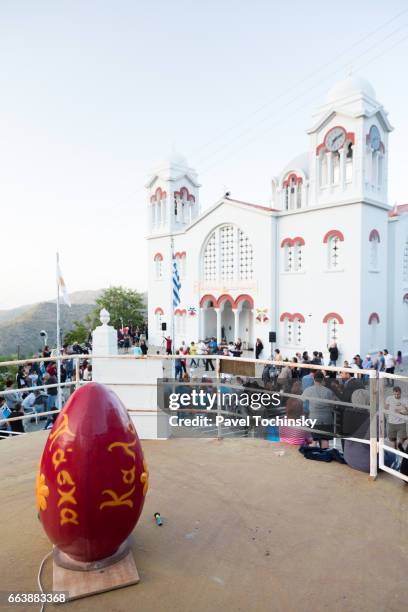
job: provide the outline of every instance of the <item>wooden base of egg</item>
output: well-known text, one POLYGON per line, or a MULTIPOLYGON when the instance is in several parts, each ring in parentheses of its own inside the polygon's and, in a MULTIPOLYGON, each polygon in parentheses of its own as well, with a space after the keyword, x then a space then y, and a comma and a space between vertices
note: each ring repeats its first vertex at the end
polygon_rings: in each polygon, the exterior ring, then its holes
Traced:
POLYGON ((129 549, 123 558, 115 563, 98 569, 84 570, 80 567, 76 570, 63 567, 57 563, 54 558, 53 565, 53 591, 66 592, 68 601, 98 594, 112 590, 137 584, 140 580, 132 551, 129 549))
POLYGON ((148 486, 148 471, 138 436, 125 408, 117 396, 105 386, 95 383, 88 383, 73 394, 59 415, 49 435, 39 464, 36 488, 37 506, 40 520, 48 537, 54 543, 53 590, 69 592, 68 600, 138 583, 139 578, 129 543, 129 537, 140 516, 148 486))

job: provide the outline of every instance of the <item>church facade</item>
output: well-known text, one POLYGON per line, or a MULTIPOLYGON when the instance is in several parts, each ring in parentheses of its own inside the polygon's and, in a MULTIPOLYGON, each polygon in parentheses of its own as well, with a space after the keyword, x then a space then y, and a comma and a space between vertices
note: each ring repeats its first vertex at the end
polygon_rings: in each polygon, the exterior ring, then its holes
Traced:
POLYGON ((149 210, 148 254, 149 262, 148 308, 150 344, 162 345, 164 335, 171 334, 171 320, 174 313, 175 346, 211 337, 233 341, 240 337, 247 349, 253 348, 256 338, 260 338, 269 354, 269 330, 277 333, 276 345, 287 358, 305 350, 326 350, 331 341, 337 342, 342 359, 351 359, 356 354, 374 353, 384 348, 408 354, 408 206, 390 206, 388 199, 388 135, 393 130, 383 106, 377 101, 373 87, 364 79, 352 75, 331 88, 325 102, 315 113, 309 131, 309 150, 291 161, 271 183, 271 205, 243 202, 227 195, 210 207, 200 211, 198 176, 182 156, 176 155, 157 166, 147 184, 149 210), (172 280, 173 258, 177 261, 181 284, 179 305, 174 309, 172 280))

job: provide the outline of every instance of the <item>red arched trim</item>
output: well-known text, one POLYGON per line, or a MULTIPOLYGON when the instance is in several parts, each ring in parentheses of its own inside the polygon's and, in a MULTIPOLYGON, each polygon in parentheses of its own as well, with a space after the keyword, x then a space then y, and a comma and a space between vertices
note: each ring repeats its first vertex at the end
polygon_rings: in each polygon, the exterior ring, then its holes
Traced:
POLYGON ((297 320, 301 322, 301 323, 305 323, 305 319, 303 315, 300 313, 295 313, 292 315, 292 319, 293 321, 297 320))
POLYGON ((184 251, 180 252, 176 252, 174 256, 175 259, 180 259, 184 257, 186 257, 186 252, 184 251))
POLYGON ((325 145, 323 142, 316 147, 316 156, 319 156, 321 151, 323 150, 324 151, 326 150, 325 145))
POLYGON ((164 199, 167 195, 166 191, 164 191, 159 187, 158 187, 153 195, 151 196, 150 201, 153 202, 164 199))
POLYGON ((293 246, 293 240, 290 238, 284 238, 281 243, 281 247, 289 246, 293 246))
POLYGON ((374 229, 370 231, 369 237, 369 241, 378 240, 376 241, 380 242, 380 235, 378 231, 379 230, 374 229))
POLYGON ((154 312, 155 315, 160 314, 160 315, 164 315, 164 312, 162 308, 161 307, 157 307, 154 312))
POLYGON ((346 132, 346 143, 349 144, 351 143, 353 146, 355 143, 355 133, 353 132, 346 132))
POLYGON ((331 313, 326 314, 324 318, 323 319, 323 323, 327 323, 328 321, 332 319, 336 319, 337 320, 339 324, 344 324, 344 320, 343 319, 339 314, 334 312, 329 312, 331 313))
POLYGON ((207 301, 212 301, 215 307, 217 305, 217 301, 215 297, 214 296, 210 294, 205 294, 200 300, 199 305, 202 309, 207 301))
POLYGON ((191 194, 190 194, 188 189, 185 187, 181 187, 180 191, 174 192, 175 199, 176 198, 184 199, 190 202, 195 202, 195 197, 191 194))
POLYGON ((373 323, 375 321, 378 323, 380 323, 380 319, 378 313, 374 312, 372 313, 371 313, 369 317, 368 322, 369 325, 373 323))
POLYGON ((250 305, 251 308, 254 308, 254 301, 252 297, 250 295, 246 294, 240 294, 235 300, 233 307, 236 308, 237 308, 240 303, 246 301, 248 301, 250 305))
POLYGON ((280 321, 282 322, 287 319, 291 321, 292 321, 292 315, 288 312, 283 312, 280 317, 280 321))
POLYGON ((175 315, 183 316, 186 315, 186 309, 176 309, 174 312, 175 315))
POLYGON ((156 253, 154 257, 154 261, 163 261, 163 256, 160 252, 156 253))
POLYGON ((234 307, 234 301, 232 297, 228 294, 222 294, 218 299, 216 305, 218 307, 222 306, 220 305, 227 301, 230 302, 231 306, 234 307))
POLYGON ((337 236, 338 237, 340 241, 344 241, 344 236, 341 231, 340 231, 336 229, 331 229, 333 230, 329 230, 325 235, 323 241, 325 243, 327 243, 329 239, 335 236, 337 236))
POLYGON ((293 238, 292 242, 294 246, 295 245, 305 246, 305 240, 301 237, 298 236, 298 237, 293 238))
POLYGON ((303 183, 303 179, 294 172, 290 172, 286 179, 283 182, 283 187, 288 187, 292 179, 295 184, 296 185, 301 184, 303 183))

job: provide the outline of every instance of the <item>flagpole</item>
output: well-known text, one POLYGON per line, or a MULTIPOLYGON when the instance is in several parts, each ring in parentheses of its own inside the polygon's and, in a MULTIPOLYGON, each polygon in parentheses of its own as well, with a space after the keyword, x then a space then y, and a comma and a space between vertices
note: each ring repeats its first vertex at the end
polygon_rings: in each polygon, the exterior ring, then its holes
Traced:
POLYGON ((56 268, 57 290, 57 358, 57 371, 58 393, 58 408, 61 409, 62 408, 62 404, 61 383, 61 365, 60 358, 61 354, 60 337, 60 290, 59 286, 60 282, 59 277, 59 254, 57 251, 56 256, 56 268))
MULTIPOLYGON (((174 309, 173 286, 173 278, 174 270, 173 272, 174 260, 174 238, 175 237, 171 236, 171 334, 172 348, 172 352, 175 353, 175 330, 174 309)), ((173 359, 173 364, 172 371, 176 372, 175 371, 175 362, 173 359)))

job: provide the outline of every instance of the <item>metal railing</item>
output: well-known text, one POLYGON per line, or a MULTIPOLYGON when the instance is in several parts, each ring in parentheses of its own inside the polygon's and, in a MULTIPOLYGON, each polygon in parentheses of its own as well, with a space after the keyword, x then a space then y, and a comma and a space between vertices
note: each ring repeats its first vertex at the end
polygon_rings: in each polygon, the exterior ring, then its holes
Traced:
MULTIPOLYGON (((251 364, 259 367, 266 366, 274 366, 277 370, 287 367, 305 370, 331 372, 336 376, 346 371, 358 377, 365 376, 369 382, 370 401, 368 405, 346 403, 339 399, 325 399, 323 403, 332 405, 334 410, 340 407, 353 407, 369 411, 370 424, 369 429, 369 439, 351 437, 346 439, 370 445, 370 474, 374 479, 377 475, 378 431, 377 425, 378 409, 378 381, 381 375, 375 370, 357 370, 353 368, 349 368, 282 361, 277 361, 270 359, 257 359, 246 357, 231 357, 223 355, 165 355, 161 354, 147 355, 136 355, 126 354, 110 355, 77 354, 50 357, 46 358, 35 358, 0 362, 0 368, 4 368, 35 363, 53 363, 74 360, 74 375, 72 380, 51 385, 43 384, 36 386, 5 390, 0 392, 0 400, 8 394, 17 392, 46 391, 55 388, 62 390, 68 388, 76 389, 87 382, 80 379, 81 362, 86 361, 91 364, 95 359, 102 360, 158 360, 162 362, 164 375, 167 368, 178 358, 189 362, 193 359, 202 361, 211 360, 215 363, 214 373, 215 381, 219 384, 222 378, 230 376, 222 371, 222 366, 231 362, 235 364, 251 364)), ((14 421, 23 421, 34 418, 47 417, 59 413, 59 408, 35 413, 35 411, 19 416, 4 418, 0 416, 0 420, 8 425, 14 421)), ((286 391, 280 391, 281 397, 301 399, 301 395, 296 395, 286 391)), ((25 435, 20 433, 1 430, 0 435, 25 435)), ((134 382, 135 386, 139 385, 155 387, 157 383, 140 383, 134 382)), ((212 376, 212 372, 206 371, 195 375, 208 377, 212 376)), ((334 439, 343 437, 340 432, 333 431, 334 439)), ((250 378, 260 378, 254 371, 254 375, 242 375, 250 378)), ((134 414, 137 409, 127 407, 129 413, 134 414)), ((222 436, 221 427, 217 427, 218 438, 222 436)), ((145 412, 153 412, 141 408, 145 412)), ((116 383, 109 383, 110 387, 116 383)))

